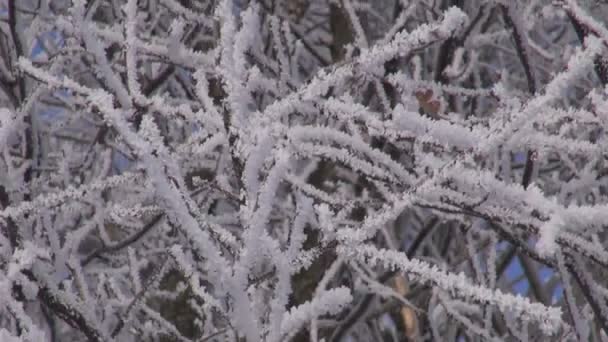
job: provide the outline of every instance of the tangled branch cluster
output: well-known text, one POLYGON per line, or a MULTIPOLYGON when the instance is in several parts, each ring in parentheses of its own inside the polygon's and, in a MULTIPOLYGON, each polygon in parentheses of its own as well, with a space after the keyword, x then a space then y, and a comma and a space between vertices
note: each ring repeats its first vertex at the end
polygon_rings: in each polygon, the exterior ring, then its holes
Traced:
POLYGON ((590 1, 364 0, 2 0, 0 4, 0 322, 0 341, 500 341, 608 341, 608 300, 606 230, 608 226, 608 92, 606 4, 590 1))

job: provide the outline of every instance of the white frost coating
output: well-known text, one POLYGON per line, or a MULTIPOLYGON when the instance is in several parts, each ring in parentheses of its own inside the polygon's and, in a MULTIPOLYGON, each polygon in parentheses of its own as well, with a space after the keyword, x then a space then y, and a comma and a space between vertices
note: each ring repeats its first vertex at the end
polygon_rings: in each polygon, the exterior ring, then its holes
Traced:
POLYGON ((137 0, 128 0, 125 9, 127 19, 125 23, 126 47, 127 47, 126 52, 127 83, 133 98, 140 99, 143 97, 140 86, 137 79, 137 61, 136 57, 137 51, 137 38, 136 34, 137 24, 137 0))
POLYGON ((557 247, 556 239, 559 235, 560 230, 563 229, 565 223, 560 213, 553 213, 551 219, 545 223, 540 227, 540 235, 538 240, 536 244, 536 248, 541 255, 548 256, 552 255, 556 251, 557 247))
MULTIPOLYGON (((120 79, 112 69, 106 57, 105 52, 99 42, 97 37, 85 26, 82 36, 86 47, 95 57, 99 71, 99 77, 105 81, 107 85, 113 92, 123 108, 131 108, 132 105, 130 99, 127 88, 122 83, 120 79)), ((85 21, 84 25, 92 25, 86 22, 85 21)))
POLYGON ((334 315, 342 311, 353 299, 349 289, 344 287, 327 290, 312 300, 291 309, 283 318, 281 322, 281 334, 289 336, 294 335, 300 328, 309 322, 314 318, 327 314, 334 315))
POLYGON ((504 293, 499 290, 494 290, 474 284, 461 273, 457 274, 446 272, 421 260, 410 259, 403 253, 391 250, 381 249, 368 245, 360 245, 353 248, 340 248, 341 253, 346 257, 351 257, 375 265, 381 265, 392 270, 400 270, 420 282, 431 283, 456 296, 472 299, 484 303, 496 305, 502 311, 511 311, 526 320, 532 320, 538 322, 545 333, 554 333, 563 326, 561 309, 556 307, 547 307, 538 303, 532 303, 529 299, 504 293))
POLYGON ((429 118, 421 116, 418 113, 406 111, 402 105, 397 105, 393 111, 393 119, 396 126, 400 129, 406 131, 409 135, 423 138, 427 135, 429 140, 438 142, 447 146, 455 146, 462 149, 468 149, 477 145, 482 134, 481 128, 473 130, 458 124, 453 124, 443 120, 441 121, 433 120, 429 118))
POLYGON ((20 337, 18 337, 13 335, 8 331, 6 329, 2 328, 1 330, 0 328, 0 339, 1 341, 10 342, 21 342, 24 340, 20 337))
POLYGON ((37 258, 49 258, 48 251, 42 250, 33 245, 27 241, 23 249, 17 249, 13 254, 13 261, 9 265, 7 274, 9 278, 13 278, 18 275, 21 270, 26 268, 30 266, 34 263, 37 258))
POLYGON ((118 341, 172 339, 288 342, 307 328, 311 341, 331 340, 375 341, 377 337, 367 323, 394 334, 428 336, 444 341, 458 325, 464 335, 488 339, 547 339, 549 334, 586 340, 597 335, 585 321, 608 321, 603 279, 596 274, 608 265, 605 234, 608 211, 606 192, 608 97, 603 84, 608 74, 601 62, 608 43, 606 25, 586 13, 596 9, 590 4, 567 0, 548 6, 506 4, 521 39, 516 45, 506 20, 492 20, 496 10, 483 0, 472 0, 466 7, 433 11, 404 0, 390 7, 380 2, 307 0, 279 1, 270 9, 258 1, 125 1, 45 0, 16 2, 16 33, 11 31, 10 8, 4 13, 7 49, 0 74, 0 177, 0 340, 48 341, 50 337, 42 307, 53 315, 57 340, 118 341), (522 258, 530 300, 518 296, 510 272, 500 276, 500 263, 516 249, 546 263, 541 273, 522 258), (351 42, 337 45, 333 9, 337 3, 351 42), (383 302, 365 298, 394 297, 402 315, 388 315, 383 302), (185 315, 174 318, 162 311, 178 302, 185 315), (537 291, 551 292, 559 281, 566 296, 539 296, 537 291), (525 92, 528 72, 536 76, 536 94, 525 92), (505 318, 507 333, 492 323, 495 314, 505 318), (380 281, 393 274, 390 270, 403 272, 398 282, 380 281), (363 302, 377 315, 356 315, 363 302), (556 307, 568 307, 569 315, 546 305, 553 299, 556 307), (420 293, 428 302, 402 300, 420 293), (195 332, 179 327, 185 317, 195 332), (336 48, 348 51, 336 61, 336 48), (587 295, 578 297, 577 286, 587 295))
MULTIPOLYGON (((339 131, 330 129, 323 127, 300 127, 296 126, 289 131, 288 135, 294 142, 295 148, 301 142, 309 140, 319 141, 323 143, 331 142, 342 145, 362 154, 369 157, 380 165, 392 172, 398 182, 411 183, 411 175, 398 163, 393 160, 386 154, 372 148, 368 145, 357 139, 349 135, 339 131)), ((373 175, 376 171, 368 171, 373 175)))
POLYGON ((138 175, 131 173, 125 173, 127 174, 106 178, 105 180, 92 183, 80 188, 69 187, 63 191, 42 195, 29 202, 23 202, 18 205, 5 208, 0 213, 0 217, 17 217, 35 211, 39 208, 46 207, 50 207, 58 205, 69 199, 78 199, 84 197, 87 192, 97 191, 101 191, 107 188, 120 186, 135 181, 138 175))
POLYGON ((5 146, 10 138, 12 133, 14 133, 14 129, 16 124, 16 115, 11 111, 7 108, 0 108, 0 146, 5 146))
POLYGON ((463 26, 467 19, 466 14, 456 7, 451 7, 445 14, 443 21, 438 24, 420 26, 411 32, 403 31, 395 35, 394 39, 389 43, 378 46, 374 46, 367 50, 363 51, 354 64, 348 64, 338 67, 329 74, 322 70, 304 87, 267 107, 264 111, 273 118, 278 118, 289 112, 300 100, 309 100, 326 93, 330 86, 352 75, 354 65, 365 70, 375 65, 383 63, 395 56, 405 54, 412 50, 436 40, 448 37, 463 26))
POLYGON ((608 44, 608 30, 605 25, 602 24, 596 20, 591 16, 574 0, 565 0, 566 5, 565 8, 570 14, 582 23, 591 29, 592 32, 597 35, 600 39, 604 41, 604 44, 608 44))
POLYGON ((576 233, 597 233, 603 230, 608 220, 608 205, 584 206, 579 206, 573 205, 568 207, 561 207, 552 213, 549 220, 540 227, 540 236, 536 246, 540 253, 547 255, 553 255, 557 247, 556 239, 560 237, 560 233, 564 231, 568 231, 576 233))
POLYGON ((513 137, 513 133, 518 129, 533 121, 537 117, 543 114, 545 108, 563 97, 571 82, 584 76, 589 70, 593 64, 593 58, 601 53, 603 47, 601 41, 597 37, 589 36, 585 41, 585 48, 577 51, 568 61, 568 68, 554 77, 546 86, 544 94, 534 98, 526 104, 524 108, 515 113, 514 116, 505 127, 501 125, 489 131, 485 138, 480 143, 478 147, 480 152, 486 152, 496 148, 500 144, 513 137))

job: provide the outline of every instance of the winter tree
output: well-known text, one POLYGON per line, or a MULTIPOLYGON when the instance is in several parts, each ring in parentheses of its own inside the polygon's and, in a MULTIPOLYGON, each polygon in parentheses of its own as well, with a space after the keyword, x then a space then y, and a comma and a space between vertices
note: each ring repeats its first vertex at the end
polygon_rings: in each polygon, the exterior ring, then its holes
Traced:
POLYGON ((608 341, 608 91, 608 6, 605 1, 570 0, 0 0, 0 341, 487 341, 608 341))

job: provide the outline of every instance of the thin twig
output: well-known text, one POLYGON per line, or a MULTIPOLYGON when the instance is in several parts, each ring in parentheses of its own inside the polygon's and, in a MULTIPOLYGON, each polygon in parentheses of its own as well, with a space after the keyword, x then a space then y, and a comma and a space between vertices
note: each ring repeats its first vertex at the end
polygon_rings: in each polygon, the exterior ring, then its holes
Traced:
POLYGON ((111 245, 102 247, 96 250, 90 254, 81 262, 81 266, 84 267, 89 264, 92 260, 101 256, 102 254, 115 252, 127 247, 137 241, 153 228, 154 228, 159 221, 164 217, 164 214, 160 214, 156 216, 140 230, 134 234, 116 244, 111 245))
MULTIPOLYGON (((337 327, 329 341, 339 342, 348 332, 355 323, 365 314, 376 295, 373 293, 368 293, 346 317, 343 323, 337 327)), ((408 258, 413 258, 425 239, 435 228, 438 222, 438 217, 434 216, 422 229, 412 244, 407 250, 406 254, 408 258)), ((384 283, 394 277, 397 271, 388 271, 381 275, 378 280, 380 283, 384 283)))

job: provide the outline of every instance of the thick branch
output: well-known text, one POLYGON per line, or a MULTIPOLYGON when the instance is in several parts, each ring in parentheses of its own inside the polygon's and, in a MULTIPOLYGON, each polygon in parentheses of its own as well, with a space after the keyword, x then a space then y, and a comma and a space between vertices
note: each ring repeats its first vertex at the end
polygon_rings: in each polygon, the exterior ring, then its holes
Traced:
MULTIPOLYGON (((16 13, 15 0, 8 0, 8 20, 9 28, 11 36, 15 49, 16 56, 15 60, 19 60, 19 57, 23 56, 23 49, 19 38, 17 32, 17 22, 16 13)), ((18 77, 18 81, 19 94, 15 96, 21 101, 25 98, 25 81, 23 77, 18 77)))

